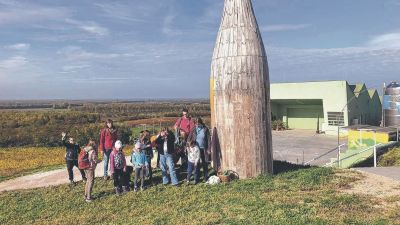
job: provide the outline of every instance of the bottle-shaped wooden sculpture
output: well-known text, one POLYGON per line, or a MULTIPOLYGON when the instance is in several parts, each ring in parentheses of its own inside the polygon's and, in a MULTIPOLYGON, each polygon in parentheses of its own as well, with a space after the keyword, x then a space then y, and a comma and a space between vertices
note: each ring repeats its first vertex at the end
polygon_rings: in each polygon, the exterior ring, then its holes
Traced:
POLYGON ((249 178, 265 173, 273 173, 273 167, 271 124, 270 93, 269 73, 267 59, 262 39, 250 0, 225 0, 223 15, 214 51, 211 68, 210 91, 210 96, 212 127, 216 128, 221 155, 221 170, 232 170, 238 173, 241 178, 249 178))

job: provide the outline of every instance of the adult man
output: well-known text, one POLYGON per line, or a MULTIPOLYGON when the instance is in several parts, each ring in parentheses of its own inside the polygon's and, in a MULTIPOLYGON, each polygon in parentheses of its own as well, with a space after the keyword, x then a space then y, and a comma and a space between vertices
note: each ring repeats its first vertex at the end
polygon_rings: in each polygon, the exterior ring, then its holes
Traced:
POLYGON ((181 158, 181 165, 186 166, 187 162, 187 156, 185 151, 185 147, 187 140, 187 138, 194 127, 195 126, 191 118, 188 114, 188 109, 184 108, 182 111, 182 117, 178 118, 174 126, 175 132, 175 143, 177 146, 177 152, 176 152, 178 159, 181 158))
POLYGON ((156 140, 157 150, 160 154, 160 167, 162 171, 163 184, 165 185, 169 183, 168 171, 169 169, 169 173, 171 180, 171 184, 173 185, 177 185, 178 183, 177 175, 176 175, 174 162, 173 158, 174 150, 174 136, 169 132, 167 128, 163 128, 158 135, 156 140))

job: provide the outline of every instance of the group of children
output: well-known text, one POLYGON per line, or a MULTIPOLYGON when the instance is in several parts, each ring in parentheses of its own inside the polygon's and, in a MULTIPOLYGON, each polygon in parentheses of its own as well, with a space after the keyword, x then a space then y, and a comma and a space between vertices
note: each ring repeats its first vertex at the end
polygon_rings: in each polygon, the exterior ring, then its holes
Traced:
MULTIPOLYGON (((152 137, 149 131, 142 131, 139 140, 135 143, 130 160, 133 166, 127 166, 126 157, 123 151, 123 145, 121 141, 117 139, 117 135, 116 130, 111 120, 107 120, 105 128, 101 132, 99 150, 103 152, 104 172, 104 179, 108 181, 108 166, 110 169, 110 173, 113 180, 116 195, 121 195, 122 193, 130 191, 130 178, 132 173, 135 174, 133 183, 134 191, 145 190, 145 179, 148 178, 149 185, 153 184, 153 172, 151 164, 153 157, 153 147, 158 151, 157 167, 160 167, 162 174, 162 180, 164 185, 171 183, 171 185, 178 185, 178 180, 175 168, 175 137, 173 133, 166 128, 161 129, 158 135, 152 137)), ((96 165, 100 162, 98 159, 98 150, 94 141, 90 140, 87 146, 81 149, 74 141, 71 136, 67 142, 65 133, 62 133, 62 139, 63 143, 66 148, 66 160, 69 177, 71 184, 74 184, 72 170, 73 166, 77 166, 81 172, 83 180, 85 183, 85 199, 88 203, 92 201, 92 190, 94 181, 96 165)), ((187 176, 186 181, 189 185, 194 171, 194 183, 197 184, 200 180, 200 164, 202 164, 204 172, 204 180, 206 181, 208 177, 208 161, 205 159, 207 146, 208 130, 200 118, 196 122, 196 126, 191 127, 192 131, 184 140, 186 147, 185 153, 187 164, 187 176), (198 132, 202 130, 203 128, 205 132, 198 132)))

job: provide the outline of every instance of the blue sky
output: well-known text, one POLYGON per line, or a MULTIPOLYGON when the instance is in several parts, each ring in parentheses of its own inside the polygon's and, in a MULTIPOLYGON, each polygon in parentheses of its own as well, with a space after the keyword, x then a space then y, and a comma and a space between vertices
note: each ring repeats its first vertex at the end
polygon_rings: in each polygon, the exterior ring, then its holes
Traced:
MULTIPOLYGON (((78 0, 63 1, 59 0, 0 0, 0 99, 74 99, 197 98, 208 97, 210 64, 223 6, 223 0, 78 0)), ((400 0, 337 0, 333 1, 309 0, 252 0, 266 49, 270 68, 270 78, 272 82, 292 82, 326 80, 347 80, 352 83, 366 82, 369 87, 380 88, 383 82, 399 79, 400 69, 400 0)))

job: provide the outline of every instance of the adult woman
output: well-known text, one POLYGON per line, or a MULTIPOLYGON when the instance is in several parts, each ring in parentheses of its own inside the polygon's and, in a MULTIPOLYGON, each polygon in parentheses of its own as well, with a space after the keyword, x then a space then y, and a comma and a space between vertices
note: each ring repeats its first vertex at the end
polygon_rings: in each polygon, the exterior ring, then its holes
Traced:
POLYGON ((111 119, 107 119, 107 120, 105 124, 105 128, 103 128, 100 134, 100 142, 99 147, 102 152, 103 152, 104 172, 104 178, 106 181, 109 177, 108 176, 108 170, 110 155, 111 152, 117 139, 117 129, 114 127, 113 122, 111 119))
POLYGON ((200 117, 195 120, 196 124, 194 128, 192 130, 188 138, 188 140, 196 143, 200 149, 200 158, 201 162, 200 163, 203 169, 204 175, 204 181, 207 181, 208 177, 208 166, 210 150, 211 144, 210 146, 211 140, 210 131, 204 123, 202 119, 200 117))

